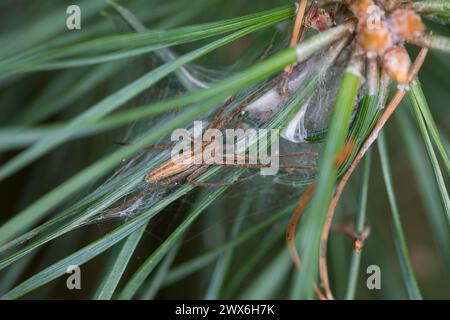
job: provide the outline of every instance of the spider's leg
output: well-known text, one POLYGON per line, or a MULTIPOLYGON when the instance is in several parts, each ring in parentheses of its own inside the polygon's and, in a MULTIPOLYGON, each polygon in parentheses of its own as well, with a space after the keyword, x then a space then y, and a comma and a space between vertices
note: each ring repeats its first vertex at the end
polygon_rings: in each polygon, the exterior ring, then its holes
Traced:
POLYGON ((208 129, 217 128, 215 129, 221 130, 228 124, 232 121, 235 116, 240 112, 249 104, 260 94, 272 85, 277 81, 278 81, 278 76, 271 81, 270 81, 254 92, 227 116, 223 118, 224 115, 228 106, 235 100, 236 96, 231 96, 233 97, 228 98, 218 111, 208 126, 207 130, 208 129))
MULTIPOLYGON (((255 164, 243 163, 225 163, 220 165, 225 166, 223 167, 237 168, 254 169, 267 168, 271 166, 271 164, 263 164, 259 163, 255 164)), ((311 166, 307 166, 291 164, 278 164, 278 168, 280 169, 284 169, 290 171, 304 171, 313 172, 317 171, 317 167, 311 166)))
MULTIPOLYGON (((153 145, 147 146, 143 148, 145 151, 149 151, 164 150, 171 150, 174 146, 175 145, 165 144, 160 144, 158 145, 153 145)), ((122 141, 113 141, 113 144, 121 146, 126 146, 130 145, 130 143, 122 141)))
POLYGON ((228 115, 223 119, 219 122, 217 124, 216 129, 221 130, 225 128, 225 126, 229 124, 239 112, 240 112, 247 106, 263 92, 271 86, 275 84, 275 83, 279 81, 279 77, 275 77, 275 78, 265 84, 260 88, 255 91, 247 98, 237 107, 231 111, 229 115, 228 115))
POLYGON ((187 180, 191 185, 199 187, 213 187, 211 188, 227 185, 229 185, 229 183, 213 183, 196 181, 195 179, 202 174, 208 169, 210 165, 208 164, 209 165, 204 165, 200 167, 187 177, 187 180))
MULTIPOLYGON (((298 151, 300 152, 295 152, 275 154, 265 157, 264 158, 264 159, 279 158, 283 158, 306 157, 312 157, 314 158, 319 156, 319 152, 309 151, 298 151)), ((246 154, 225 154, 223 159, 227 162, 232 163, 236 160, 245 161, 254 161, 256 162, 262 158, 263 157, 246 154)), ((225 146, 229 146, 231 145, 227 145, 225 146)))
POLYGON ((213 119, 208 126, 207 130, 208 129, 215 128, 220 121, 223 116, 224 115, 227 108, 234 100, 235 98, 235 96, 231 96, 233 97, 228 98, 225 102, 220 108, 216 114, 213 119))

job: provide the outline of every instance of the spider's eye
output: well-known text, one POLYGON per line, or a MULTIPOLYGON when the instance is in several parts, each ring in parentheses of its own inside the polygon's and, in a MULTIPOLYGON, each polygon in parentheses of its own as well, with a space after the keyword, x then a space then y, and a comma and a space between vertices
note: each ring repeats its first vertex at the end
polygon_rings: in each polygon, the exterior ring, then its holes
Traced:
POLYGON ((395 46, 386 51, 382 58, 382 63, 383 67, 393 80, 400 84, 404 84, 408 82, 409 70, 410 70, 411 62, 410 58, 405 48, 401 46, 395 46))
POLYGON ((393 12, 390 16, 388 21, 393 32, 398 39, 399 40, 407 40, 423 34, 425 28, 423 24, 419 15, 412 10, 404 9, 398 9, 393 12))

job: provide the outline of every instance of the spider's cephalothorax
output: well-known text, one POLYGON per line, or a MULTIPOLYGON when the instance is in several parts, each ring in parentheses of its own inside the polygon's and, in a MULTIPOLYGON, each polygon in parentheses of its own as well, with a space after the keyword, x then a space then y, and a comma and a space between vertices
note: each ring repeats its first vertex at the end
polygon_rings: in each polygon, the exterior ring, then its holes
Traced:
POLYGON ((392 1, 358 0, 346 0, 347 6, 358 19, 357 34, 357 46, 370 58, 378 57, 384 69, 391 77, 395 81, 400 84, 404 84, 408 82, 408 74, 411 63, 411 61, 402 43, 408 41, 423 35, 425 29, 420 17, 414 10, 397 8, 392 1))

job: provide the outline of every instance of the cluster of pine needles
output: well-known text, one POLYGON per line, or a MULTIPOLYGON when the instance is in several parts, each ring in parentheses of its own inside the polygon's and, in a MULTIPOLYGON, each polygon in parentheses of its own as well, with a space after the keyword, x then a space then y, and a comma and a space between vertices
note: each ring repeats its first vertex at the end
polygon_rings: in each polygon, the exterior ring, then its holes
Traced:
POLYGON ((6 0, 0 4, 2 19, 0 58, 1 122, 0 135, 0 177, 5 214, 0 219, 0 297, 5 299, 66 297, 73 298, 116 299, 193 298, 302 299, 408 298, 413 299, 448 297, 450 286, 450 202, 447 188, 450 166, 446 128, 450 62, 450 3, 446 1, 301 1, 296 5, 278 1, 251 1, 197 0, 186 7, 185 0, 158 1, 130 0, 115 1, 81 0, 82 30, 68 31, 64 23, 69 3, 24 5, 21 1, 6 0), (194 120, 202 120, 222 129, 244 124, 266 129, 289 130, 302 109, 308 126, 301 143, 285 140, 282 145, 299 158, 301 168, 315 166, 313 173, 284 172, 284 176, 262 177, 250 173, 250 166, 200 166, 152 184, 145 180, 171 156, 167 146, 172 130, 191 127, 194 120), (381 7, 391 28, 396 10, 420 16, 425 26, 422 33, 397 39, 375 54, 363 25, 365 18, 362 4, 381 7), (266 120, 256 119, 246 107, 269 92, 277 98, 273 101, 275 110, 266 120), (66 289, 67 269, 74 265, 81 267, 83 287, 80 291, 66 289), (366 285, 366 267, 372 265, 381 267, 381 288, 370 291, 366 285), (396 58, 415 57, 405 70, 387 58, 390 49, 396 58), (313 107, 326 127, 311 130, 313 107), (321 99, 322 93, 336 89, 336 97, 321 99), (311 164, 298 155, 316 155, 311 164))

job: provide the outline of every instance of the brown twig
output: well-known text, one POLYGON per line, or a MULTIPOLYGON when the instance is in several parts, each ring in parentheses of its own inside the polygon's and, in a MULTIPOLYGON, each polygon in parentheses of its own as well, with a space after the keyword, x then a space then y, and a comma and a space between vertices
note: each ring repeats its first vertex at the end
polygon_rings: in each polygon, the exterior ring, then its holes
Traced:
MULTIPOLYGON (((303 19, 306 9, 307 1, 305 0, 300 0, 299 6, 297 10, 296 17, 290 41, 289 47, 291 48, 295 47, 298 43, 300 39, 302 26, 303 19)), ((285 74, 288 75, 292 72, 293 64, 286 66, 285 70, 285 74)))
MULTIPOLYGON (((301 267, 301 260, 295 244, 295 233, 297 228, 297 224, 301 215, 309 201, 313 193, 315 184, 313 181, 307 188, 303 194, 300 198, 293 215, 290 220, 287 228, 286 235, 287 244, 290 254, 295 265, 298 271, 301 267)), ((326 300, 325 296, 315 282, 313 284, 313 288, 317 297, 321 300, 326 300)))
POLYGON ((354 246, 355 250, 361 251, 364 245, 364 241, 366 240, 370 233, 370 226, 366 226, 362 232, 361 233, 357 233, 350 227, 346 225, 338 224, 332 224, 330 230, 334 232, 342 233, 350 237, 354 242, 354 246))
MULTIPOLYGON (((286 232, 286 239, 288 248, 292 259, 297 269, 300 269, 301 265, 301 260, 295 244, 295 236, 299 219, 304 210, 306 206, 309 202, 312 196, 315 187, 315 183, 313 181, 307 188, 299 200, 295 210, 289 222, 286 232)), ((343 162, 351 151, 354 145, 354 141, 350 140, 348 144, 339 152, 335 159, 335 165, 337 169, 343 162)), ((313 283, 314 289, 316 294, 321 300, 325 300, 326 298, 315 283, 313 283)))
MULTIPOLYGON (((322 231, 321 242, 321 249, 319 265, 319 270, 320 276, 325 293, 328 299, 334 299, 329 283, 327 261, 326 257, 327 253, 327 245, 331 224, 337 204, 349 178, 356 168, 365 154, 372 144, 377 138, 384 125, 399 105, 406 93, 404 85, 396 91, 396 93, 386 108, 384 112, 375 126, 356 155, 354 159, 349 167, 342 177, 337 186, 336 191, 329 206, 328 214, 322 231)), ((408 82, 409 83, 414 79, 421 67, 429 50, 426 48, 422 48, 410 70, 408 82)))

